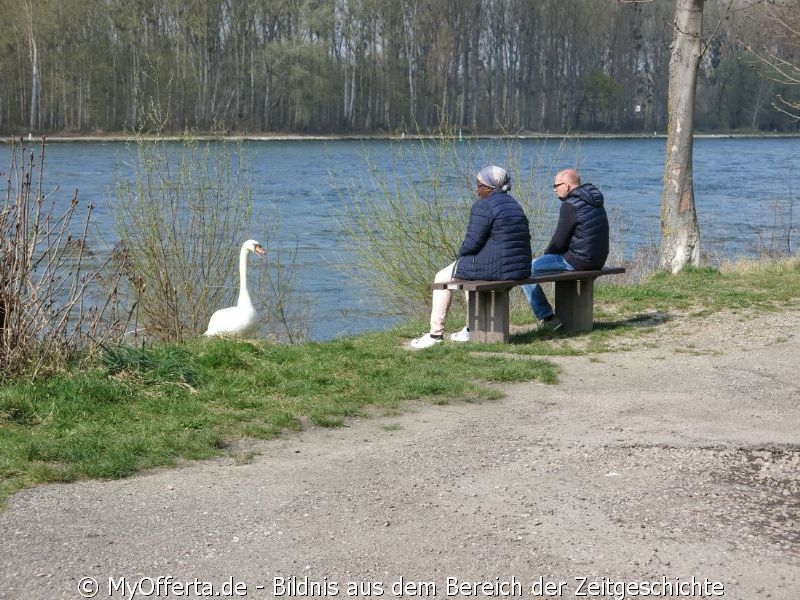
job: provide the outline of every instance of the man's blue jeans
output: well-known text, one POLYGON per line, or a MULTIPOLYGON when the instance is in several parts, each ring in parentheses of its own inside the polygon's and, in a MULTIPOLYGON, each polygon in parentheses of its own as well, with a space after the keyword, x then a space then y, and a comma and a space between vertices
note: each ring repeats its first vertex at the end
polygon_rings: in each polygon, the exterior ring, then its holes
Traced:
MULTIPOLYGON (((529 284, 521 287, 534 313, 538 320, 543 320, 555 314, 552 308, 539 284, 529 284)), ((554 271, 575 270, 573 266, 565 260, 563 256, 559 254, 545 254, 538 257, 532 261, 532 276, 542 275, 549 271, 554 271)))

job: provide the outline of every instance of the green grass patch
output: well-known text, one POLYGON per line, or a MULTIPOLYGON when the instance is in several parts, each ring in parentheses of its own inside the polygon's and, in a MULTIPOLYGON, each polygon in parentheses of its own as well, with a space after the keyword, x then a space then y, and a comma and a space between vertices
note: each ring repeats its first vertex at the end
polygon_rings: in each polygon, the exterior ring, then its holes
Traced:
POLYGON ((698 314, 712 314, 724 309, 741 309, 746 308, 770 310, 795 302, 800 293, 800 260, 795 258, 776 261, 731 263, 719 269, 707 268, 687 268, 677 275, 662 272, 652 275, 644 284, 635 286, 598 286, 595 291, 596 300, 613 305, 618 313, 631 317, 648 310, 657 310, 667 312, 694 312, 698 314))
POLYGON ((109 347, 91 368, 72 371, 42 381, 6 383, 0 389, 0 501, 16 490, 42 483, 73 481, 82 478, 119 478, 156 466, 172 465, 181 459, 202 459, 223 453, 231 441, 244 437, 271 438, 284 430, 300 430, 304 423, 333 428, 366 414, 369 406, 386 414, 401 410, 402 402, 418 398, 440 403, 499 398, 502 394, 490 384, 532 380, 555 382, 556 374, 553 364, 537 359, 511 360, 499 357, 478 358, 464 346, 446 345, 419 353, 402 349, 397 331, 327 342, 291 345, 216 339, 143 348, 109 347))

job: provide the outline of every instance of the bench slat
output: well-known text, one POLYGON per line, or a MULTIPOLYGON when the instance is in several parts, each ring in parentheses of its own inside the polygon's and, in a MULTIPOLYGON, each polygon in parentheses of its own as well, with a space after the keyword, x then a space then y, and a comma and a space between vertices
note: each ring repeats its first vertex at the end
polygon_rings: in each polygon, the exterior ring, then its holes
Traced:
POLYGON ((590 279, 605 275, 620 274, 625 272, 625 268, 617 267, 607 267, 598 270, 576 271, 555 271, 522 280, 493 281, 489 280, 454 280, 432 284, 429 289, 448 289, 472 291, 503 290, 512 288, 521 285, 562 281, 572 281, 590 279))

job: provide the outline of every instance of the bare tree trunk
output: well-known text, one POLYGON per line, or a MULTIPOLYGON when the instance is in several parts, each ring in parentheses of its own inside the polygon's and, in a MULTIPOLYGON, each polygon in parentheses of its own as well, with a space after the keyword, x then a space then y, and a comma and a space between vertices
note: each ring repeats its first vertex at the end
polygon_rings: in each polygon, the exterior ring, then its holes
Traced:
POLYGON ((417 31, 417 4, 413 3, 403 2, 403 40, 407 61, 407 74, 410 126, 414 127, 418 124, 417 111, 417 97, 418 91, 417 87, 418 69, 418 52, 416 35, 417 31))
POLYGON ((32 2, 24 2, 24 8, 28 27, 30 54, 31 58, 31 98, 30 105, 29 126, 30 130, 37 130, 38 114, 39 84, 39 65, 38 48, 34 32, 33 17, 33 7, 32 2))
POLYGON ((703 49, 701 36, 704 0, 676 0, 672 51, 669 65, 668 122, 666 157, 664 171, 664 185, 661 200, 661 242, 660 267, 676 273, 689 264, 698 265, 700 257, 700 234, 694 201, 692 169, 693 145, 693 121, 697 75, 703 49))
POLYGON ((30 117, 29 126, 31 130, 37 130, 39 86, 38 55, 38 50, 36 42, 32 35, 31 40, 31 53, 32 69, 31 92, 30 117))

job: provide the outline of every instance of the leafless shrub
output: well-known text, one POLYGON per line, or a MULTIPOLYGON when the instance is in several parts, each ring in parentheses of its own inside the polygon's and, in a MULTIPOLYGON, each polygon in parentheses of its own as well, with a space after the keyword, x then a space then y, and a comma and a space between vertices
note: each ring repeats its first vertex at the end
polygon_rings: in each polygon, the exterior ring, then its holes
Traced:
POLYGON ((772 204, 772 222, 766 231, 760 229, 757 233, 759 241, 758 253, 759 257, 769 259, 781 258, 791 256, 794 252, 793 241, 796 234, 793 222, 794 214, 794 199, 791 187, 788 183, 788 194, 779 196, 772 204))
POLYGON ((21 139, 12 141, 5 197, 0 208, 0 356, 2 360, 0 378, 26 374, 32 377, 61 368, 80 351, 92 351, 105 341, 117 338, 122 332, 122 320, 118 312, 118 277, 108 261, 91 252, 87 234, 92 218, 93 205, 85 205, 85 215, 79 215, 81 208, 76 191, 65 207, 61 208, 56 188, 46 192, 44 183, 46 142, 42 139, 38 163, 34 154, 21 139))
MULTIPOLYGON (((356 257, 355 265, 346 265, 349 275, 368 289, 382 307, 393 315, 412 316, 428 310, 430 303, 429 286, 436 272, 454 260, 465 232, 471 205, 476 199, 474 190, 476 169, 491 164, 501 165, 512 174, 512 195, 521 202, 529 218, 534 247, 544 248, 554 219, 546 201, 534 190, 549 189, 549 184, 540 183, 538 177, 552 177, 539 165, 523 166, 520 145, 511 139, 503 152, 483 157, 485 149, 470 140, 461 140, 446 128, 432 141, 403 143, 394 150, 393 161, 412 163, 412 167, 383 170, 373 166, 366 156, 371 176, 368 181, 351 181, 343 191, 344 216, 341 223, 342 231, 356 257), (418 174, 412 179, 400 174, 409 172, 418 174), (529 173, 528 177, 520 178, 521 171, 529 173)), ((462 295, 453 295, 456 302, 462 302, 462 295)))

